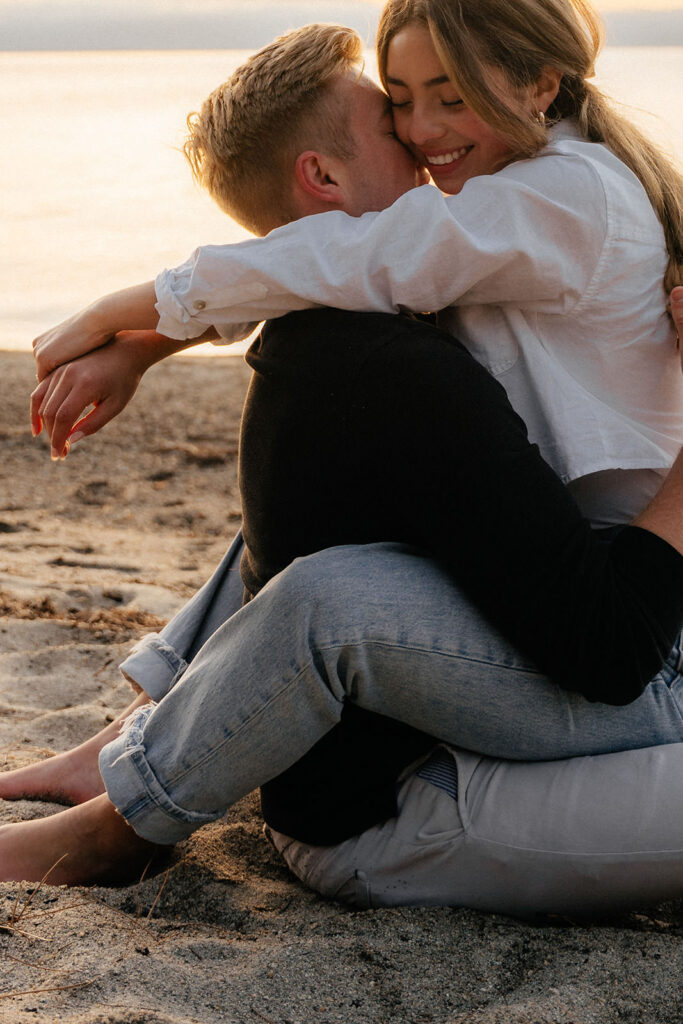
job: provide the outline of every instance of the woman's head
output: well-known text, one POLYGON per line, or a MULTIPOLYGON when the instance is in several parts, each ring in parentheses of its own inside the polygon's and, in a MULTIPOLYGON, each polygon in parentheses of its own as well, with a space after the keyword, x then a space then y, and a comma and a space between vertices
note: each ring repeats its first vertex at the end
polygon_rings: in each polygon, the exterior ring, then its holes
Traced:
POLYGON ((593 74, 594 62, 602 40, 599 20, 582 0, 403 0, 388 0, 383 12, 378 33, 378 61, 385 88, 393 54, 407 34, 419 27, 428 32, 440 63, 465 106, 482 121, 508 148, 510 156, 532 156, 546 143, 546 131, 539 114, 549 109, 553 118, 578 114, 585 91, 585 79, 593 74), (549 82, 542 76, 552 74, 557 86, 557 95, 548 100, 549 82))
MULTIPOLYGON (((436 184, 447 194, 457 194, 469 178, 496 172, 520 154, 508 138, 475 112, 473 105, 445 69, 428 27, 420 23, 410 23, 400 29, 388 43, 384 82, 392 102, 394 126, 399 138, 411 149, 417 160, 428 168, 436 184)), ((537 82, 527 89, 520 90, 512 87, 504 73, 493 66, 486 66, 485 77, 487 89, 499 96, 498 108, 507 103, 514 105, 519 117, 534 123, 537 130, 541 129, 539 112, 545 111, 556 95, 560 77, 544 68, 537 82)))
MULTIPOLYGON (((430 167, 442 191, 455 194, 472 175, 491 173, 516 158, 534 156, 547 142, 547 123, 567 117, 575 118, 580 132, 588 141, 605 143, 640 179, 664 227, 670 260, 665 280, 666 290, 683 281, 683 177, 665 154, 614 108, 596 86, 589 82, 602 41, 602 25, 587 0, 387 0, 380 22, 377 41, 379 71, 385 89, 398 105, 394 115, 399 137, 427 160, 431 153, 438 161, 456 154, 451 170, 438 171, 439 162, 430 167), (404 82, 406 53, 417 51, 410 43, 422 39, 422 61, 428 53, 446 79, 432 105, 432 115, 439 113, 443 122, 430 142, 410 107, 412 90, 394 86, 390 79, 404 82), (422 138, 411 140, 411 133, 422 138)), ((425 86, 434 76, 423 68, 418 80, 425 86)), ((413 63, 419 73, 419 60, 413 63)))

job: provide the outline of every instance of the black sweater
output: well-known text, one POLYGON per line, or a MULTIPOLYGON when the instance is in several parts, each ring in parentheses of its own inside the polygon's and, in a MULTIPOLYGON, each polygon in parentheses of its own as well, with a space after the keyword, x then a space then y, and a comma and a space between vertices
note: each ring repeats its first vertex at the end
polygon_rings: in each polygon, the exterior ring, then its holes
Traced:
MULTIPOLYGON (((624 705, 637 697, 665 660, 683 623, 683 558, 662 539, 631 526, 607 537, 589 528, 565 488, 529 442, 523 422, 512 409, 502 388, 454 338, 417 319, 316 309, 269 322, 246 358, 254 371, 244 411, 240 451, 240 472, 246 549, 241 568, 246 590, 252 595, 296 557, 339 544, 397 541, 419 546, 440 560, 460 587, 502 633, 560 685, 597 701, 624 705)), ((399 771, 434 741, 413 730, 348 707, 341 723, 296 766, 263 788, 264 814, 272 827, 312 842, 334 842, 394 813, 393 784, 399 771), (374 766, 386 776, 368 799, 374 766), (322 795, 337 805, 325 824, 322 795), (355 781, 347 779, 348 759, 361 768, 355 781), (348 804, 349 817, 339 816, 340 804, 348 804), (365 780, 364 799, 353 792, 365 780), (344 774, 335 770, 344 757, 344 774)))

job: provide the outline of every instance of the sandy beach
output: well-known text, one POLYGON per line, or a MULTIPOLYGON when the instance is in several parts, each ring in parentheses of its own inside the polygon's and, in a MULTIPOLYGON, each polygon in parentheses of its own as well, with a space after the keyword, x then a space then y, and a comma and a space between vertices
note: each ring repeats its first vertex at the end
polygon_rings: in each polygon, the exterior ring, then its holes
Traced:
MULTIPOLYGON (((292 879, 262 835, 256 794, 236 804, 224 821, 204 829, 179 847, 168 871, 125 888, 79 888, 0 884, 0 1020, 9 1024, 62 1021, 77 1024, 343 1024, 680 1024, 683 1020, 683 901, 590 923, 556 920, 542 927, 456 908, 354 911, 319 898, 292 879)), ((135 638, 162 625, 209 575, 241 523, 236 477, 239 419, 249 371, 240 359, 174 359, 151 370, 128 410, 96 437, 79 444, 64 463, 51 463, 45 441, 31 439, 27 413, 34 366, 29 354, 0 352, 2 382, 0 499, 0 769, 9 769, 73 746, 108 722, 130 701, 131 690, 116 666, 135 638)), ((0 801, 0 822, 32 818, 61 809, 54 804, 0 801)))

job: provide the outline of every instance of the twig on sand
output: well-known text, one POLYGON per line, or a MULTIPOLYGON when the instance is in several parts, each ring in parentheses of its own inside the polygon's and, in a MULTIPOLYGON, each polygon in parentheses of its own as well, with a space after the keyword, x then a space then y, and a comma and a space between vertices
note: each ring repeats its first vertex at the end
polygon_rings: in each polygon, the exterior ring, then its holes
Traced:
POLYGON ((161 896, 168 881, 172 869, 168 869, 165 873, 162 883, 158 890, 154 900, 146 916, 146 921, 149 922, 152 914, 161 896))
POLYGON ((34 964, 29 962, 6 951, 5 950, 4 956, 27 967, 38 970, 53 973, 57 973, 65 969, 62 967, 48 967, 41 964, 34 964))
POLYGON ((135 896, 136 910, 136 919, 140 919, 142 912, 140 901, 140 888, 155 857, 151 857, 146 864, 137 883, 135 896))
POLYGON ((12 910, 9 921, 9 926, 12 927, 17 919, 16 917, 16 913, 19 901, 23 892, 24 885, 23 881, 19 883, 19 887, 16 898, 14 902, 12 910))
POLYGON ((262 1020, 266 1021, 269 1024, 275 1024, 274 1019, 262 1013, 253 1006, 249 1007, 251 1012, 262 1020))
POLYGON ((15 990, 4 993, 0 993, 0 999, 16 998, 29 995, 69 990, 90 986, 104 976, 101 974, 94 978, 81 982, 57 986, 51 986, 43 988, 36 988, 25 990, 15 990))
POLYGON ((34 898, 40 890, 52 871, 69 855, 66 853, 57 859, 43 876, 26 901, 23 905, 18 916, 15 916, 18 902, 23 890, 23 881, 20 886, 15 902, 10 920, 10 926, 20 922, 28 910, 34 898))
POLYGON ((48 940, 41 936, 33 936, 21 929, 8 923, 6 924, 0 925, 0 934, 17 934, 32 941, 41 941, 46 942, 48 940))
POLYGON ((84 905, 88 901, 84 900, 79 902, 57 907, 47 910, 34 910, 31 915, 31 920, 35 921, 35 919, 60 914, 72 909, 77 909, 84 905))

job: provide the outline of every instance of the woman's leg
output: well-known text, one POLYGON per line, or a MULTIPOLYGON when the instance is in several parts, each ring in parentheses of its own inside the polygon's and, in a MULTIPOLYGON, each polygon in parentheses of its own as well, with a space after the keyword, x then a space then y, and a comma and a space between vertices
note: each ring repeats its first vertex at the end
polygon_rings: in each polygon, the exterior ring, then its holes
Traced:
POLYGON ((120 883, 139 879, 152 860, 166 852, 164 848, 140 838, 118 813, 104 794, 69 809, 44 818, 0 826, 0 879, 7 881, 45 881, 50 884, 120 883))
POLYGON ((423 778, 414 771, 400 787, 398 816, 334 847, 313 847, 273 832, 272 839, 295 875, 320 893, 361 906, 451 905, 527 917, 539 914, 599 915, 683 896, 683 743, 654 748, 548 762, 525 763, 495 760, 453 748, 438 748, 423 778))
POLYGON ((239 570, 244 543, 240 531, 211 577, 158 634, 148 634, 140 640, 120 667, 123 673, 156 701, 161 700, 186 670, 189 664, 206 641, 242 606, 244 590, 239 570))
POLYGON ((148 695, 144 692, 136 697, 131 704, 110 723, 88 740, 66 751, 17 769, 0 773, 0 799, 11 800, 27 799, 42 800, 69 805, 82 803, 105 792, 105 786, 99 771, 98 760, 101 750, 119 736, 129 717, 150 701, 148 695))
POLYGON ((141 836, 158 843, 173 843, 222 814, 231 803, 291 765, 338 722, 344 699, 411 724, 450 743, 483 753, 521 760, 557 758, 683 741, 682 690, 678 663, 659 675, 639 700, 625 707, 598 706, 557 688, 520 656, 470 607, 440 568, 420 554, 396 544, 331 549, 294 563, 249 604, 216 631, 158 707, 143 709, 130 729, 101 752, 100 767, 111 800, 141 836))

